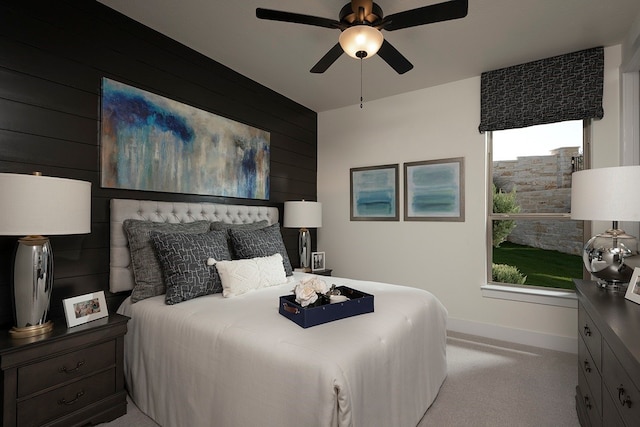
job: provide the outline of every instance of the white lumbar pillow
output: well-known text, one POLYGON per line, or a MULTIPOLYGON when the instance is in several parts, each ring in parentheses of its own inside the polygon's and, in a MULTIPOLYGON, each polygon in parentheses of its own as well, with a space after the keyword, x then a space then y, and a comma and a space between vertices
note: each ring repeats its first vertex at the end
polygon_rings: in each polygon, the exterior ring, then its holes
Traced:
POLYGON ((215 265, 220 277, 222 284, 224 297, 231 297, 243 294, 251 290, 277 285, 287 282, 282 255, 278 253, 274 255, 249 259, 228 261, 218 261, 215 265))

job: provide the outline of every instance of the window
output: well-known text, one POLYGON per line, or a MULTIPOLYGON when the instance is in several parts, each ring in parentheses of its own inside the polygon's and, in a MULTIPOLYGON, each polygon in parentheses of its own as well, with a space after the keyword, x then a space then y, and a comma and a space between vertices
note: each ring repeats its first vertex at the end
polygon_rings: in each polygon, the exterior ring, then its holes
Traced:
POLYGON ((489 184, 488 193, 488 282, 498 284, 510 284, 552 288, 573 289, 572 279, 583 276, 582 249, 585 235, 583 222, 570 220, 571 173, 588 165, 585 159, 585 135, 589 135, 590 120, 577 120, 506 130, 487 132, 489 184))

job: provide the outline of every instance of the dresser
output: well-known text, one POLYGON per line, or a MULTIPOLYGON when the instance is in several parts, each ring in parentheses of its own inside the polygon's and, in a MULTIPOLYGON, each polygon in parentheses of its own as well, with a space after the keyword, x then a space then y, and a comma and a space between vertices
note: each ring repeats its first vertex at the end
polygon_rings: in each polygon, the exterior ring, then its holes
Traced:
POLYGON ((0 367, 2 374, 2 426, 79 426, 109 421, 126 414, 126 392, 124 388, 123 361, 123 337, 126 332, 128 318, 114 313, 108 317, 67 329, 65 319, 54 320, 54 330, 47 335, 23 339, 12 339, 7 332, 0 337, 0 367))
POLYGON ((581 425, 587 427, 640 426, 640 306, 624 298, 624 293, 608 291, 597 287, 594 282, 582 280, 574 280, 578 299, 578 385, 576 389, 576 408, 581 425))

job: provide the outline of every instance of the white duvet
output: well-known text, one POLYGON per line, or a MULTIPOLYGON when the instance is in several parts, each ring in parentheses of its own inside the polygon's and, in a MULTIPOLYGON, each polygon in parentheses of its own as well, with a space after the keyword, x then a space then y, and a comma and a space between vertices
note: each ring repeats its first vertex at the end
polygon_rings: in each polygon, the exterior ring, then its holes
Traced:
POLYGON ((296 272, 287 284, 250 292, 233 298, 223 298, 220 294, 205 296, 171 306, 164 303, 164 295, 131 304, 128 300, 117 311, 131 317, 125 339, 125 377, 131 396, 140 409, 163 426, 210 426, 214 427, 293 426, 415 427, 435 398, 446 376, 446 309, 432 294, 415 288, 329 277, 322 277, 328 284, 345 285, 374 295, 374 312, 356 316, 304 329, 278 313, 279 296, 289 294, 302 275, 296 272))

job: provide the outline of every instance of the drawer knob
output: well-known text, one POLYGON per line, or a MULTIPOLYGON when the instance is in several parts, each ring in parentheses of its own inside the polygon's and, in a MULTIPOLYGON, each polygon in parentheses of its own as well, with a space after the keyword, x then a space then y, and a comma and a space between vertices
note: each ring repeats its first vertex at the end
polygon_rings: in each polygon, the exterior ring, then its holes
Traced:
POLYGON ((590 373, 591 371, 590 365, 588 361, 586 359, 584 362, 584 368, 587 373, 590 373))
POLYGON ((84 395, 84 391, 81 390, 76 394, 75 398, 72 399, 68 401, 64 398, 63 398, 58 401, 58 405, 71 405, 77 402, 79 398, 83 396, 84 395))
POLYGON ((632 402, 629 395, 627 394, 626 393, 624 388, 622 384, 617 388, 618 392, 619 402, 623 407, 626 406, 631 409, 632 402))
POLYGON ((590 329, 588 325, 585 325, 584 328, 584 332, 585 336, 591 336, 592 334, 590 329))
POLYGON ((73 373, 79 370, 85 363, 85 361, 83 360, 78 362, 77 361, 76 367, 70 369, 65 366, 63 366, 57 370, 61 373, 66 373, 68 374, 73 373))
POLYGON ((588 396, 584 396, 584 401, 586 409, 588 409, 588 410, 592 409, 592 404, 591 406, 590 400, 588 396))

